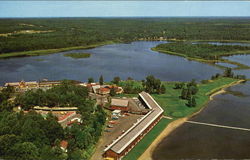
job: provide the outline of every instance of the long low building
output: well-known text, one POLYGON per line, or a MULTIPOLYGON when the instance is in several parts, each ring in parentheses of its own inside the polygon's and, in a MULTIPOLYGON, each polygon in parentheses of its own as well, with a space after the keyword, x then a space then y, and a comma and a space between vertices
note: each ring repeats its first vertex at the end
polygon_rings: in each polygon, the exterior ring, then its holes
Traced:
POLYGON ((128 153, 145 135, 158 123, 162 116, 163 112, 163 110, 158 104, 149 94, 145 92, 141 92, 140 94, 139 92, 139 99, 151 110, 139 120, 129 129, 123 134, 115 140, 109 145, 105 148, 103 156, 106 157, 110 157, 116 159, 114 160, 118 160, 120 159, 128 153))

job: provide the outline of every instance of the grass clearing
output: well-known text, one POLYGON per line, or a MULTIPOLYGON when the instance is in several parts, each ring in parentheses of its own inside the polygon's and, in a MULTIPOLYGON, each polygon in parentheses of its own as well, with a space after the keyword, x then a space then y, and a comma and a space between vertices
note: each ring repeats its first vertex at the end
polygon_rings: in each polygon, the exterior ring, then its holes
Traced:
POLYGON ((198 111, 207 103, 209 99, 209 95, 210 95, 220 89, 234 82, 238 81, 238 80, 230 78, 224 78, 224 77, 212 81, 206 84, 198 84, 199 91, 198 92, 195 96, 196 96, 196 100, 197 106, 195 107, 188 107, 186 106, 187 100, 180 99, 179 97, 181 94, 181 89, 173 89, 174 87, 175 82, 164 82, 164 84, 166 88, 166 92, 167 93, 158 95, 159 94, 154 94, 152 95, 154 98, 164 110, 164 115, 169 116, 174 118, 178 118, 185 117, 192 114, 193 113, 198 111))

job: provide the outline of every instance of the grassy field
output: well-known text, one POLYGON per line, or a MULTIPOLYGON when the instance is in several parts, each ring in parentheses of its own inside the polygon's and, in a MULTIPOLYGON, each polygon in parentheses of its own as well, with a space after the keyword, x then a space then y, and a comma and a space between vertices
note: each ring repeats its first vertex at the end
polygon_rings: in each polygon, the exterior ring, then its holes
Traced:
POLYGON ((161 119, 159 123, 142 139, 123 159, 124 160, 134 160, 138 159, 141 155, 149 146, 154 140, 165 128, 171 121, 172 120, 165 119, 161 119))
MULTIPOLYGON (((157 51, 163 53, 180 56, 188 59, 206 63, 215 64, 216 62, 220 62, 233 64, 238 66, 238 67, 234 69, 249 69, 250 67, 246 65, 221 58, 223 56, 227 56, 239 54, 250 54, 250 47, 242 46, 234 46, 222 45, 218 46, 210 44, 193 44, 190 42, 178 42, 176 43, 171 43, 161 44, 153 48, 152 49, 152 50, 157 51)), ((222 66, 219 67, 223 68, 222 66)))
POLYGON ((197 94, 196 93, 196 98, 197 106, 195 107, 187 107, 186 105, 187 101, 179 98, 181 94, 181 90, 179 89, 173 89, 174 87, 175 82, 165 82, 166 92, 165 94, 152 94, 155 99, 160 105, 164 110, 164 115, 169 116, 174 118, 178 118, 185 117, 201 109, 207 103, 209 99, 209 95, 221 88, 224 87, 229 84, 237 81, 236 79, 228 78, 220 78, 218 79, 210 82, 206 84, 199 84, 198 86, 199 90, 197 94))
POLYGON ((84 58, 88 58, 92 55, 89 53, 68 53, 63 55, 66 57, 70 57, 75 59, 84 58))

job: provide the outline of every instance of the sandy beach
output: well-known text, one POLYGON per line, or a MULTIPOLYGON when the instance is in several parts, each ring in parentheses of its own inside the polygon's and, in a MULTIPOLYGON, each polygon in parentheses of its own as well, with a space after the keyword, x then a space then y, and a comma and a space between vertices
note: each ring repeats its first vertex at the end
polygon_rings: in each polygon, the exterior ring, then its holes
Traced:
MULTIPOLYGON (((189 119, 194 116, 200 113, 205 107, 205 106, 198 111, 187 117, 181 118, 174 121, 169 124, 161 133, 145 151, 139 158, 138 160, 153 160, 152 158, 152 154, 155 149, 161 141, 165 138, 174 130, 180 126, 184 123, 189 119)), ((213 97, 219 94, 225 93, 226 92, 225 89, 231 86, 236 85, 243 82, 245 80, 240 80, 236 82, 234 82, 232 83, 224 86, 220 89, 216 91, 209 96, 209 99, 210 101, 213 100, 213 97)))

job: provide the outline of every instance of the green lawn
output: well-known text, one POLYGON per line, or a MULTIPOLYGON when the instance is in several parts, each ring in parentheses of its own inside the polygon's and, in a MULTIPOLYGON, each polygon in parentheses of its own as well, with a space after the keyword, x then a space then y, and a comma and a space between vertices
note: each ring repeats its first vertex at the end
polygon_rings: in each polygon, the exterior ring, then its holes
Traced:
POLYGON ((172 120, 164 119, 165 118, 161 119, 159 123, 142 139, 123 159, 124 160, 134 160, 138 159, 151 144, 155 139, 165 128, 171 121, 172 120))
POLYGON ((166 92, 165 94, 154 94, 152 95, 159 104, 164 110, 164 115, 169 116, 174 118, 178 118, 187 116, 199 110, 208 102, 209 98, 209 94, 210 94, 227 85, 238 80, 230 78, 220 78, 218 79, 210 82, 206 84, 199 84, 198 86, 199 90, 197 94, 196 93, 196 98, 197 106, 195 107, 187 107, 186 105, 187 101, 179 98, 181 94, 181 90, 179 89, 173 89, 174 87, 175 82, 165 82, 166 92))

